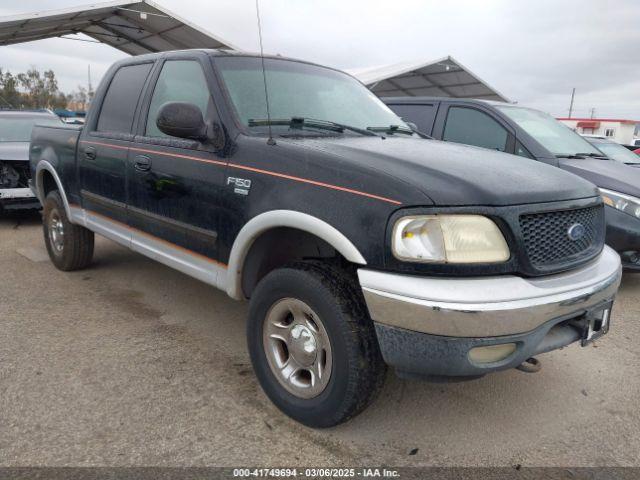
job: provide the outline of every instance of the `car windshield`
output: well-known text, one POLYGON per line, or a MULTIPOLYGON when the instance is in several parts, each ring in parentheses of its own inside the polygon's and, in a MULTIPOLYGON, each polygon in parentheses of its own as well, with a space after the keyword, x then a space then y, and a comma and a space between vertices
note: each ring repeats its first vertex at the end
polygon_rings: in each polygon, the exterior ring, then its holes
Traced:
POLYGON ((555 155, 560 157, 578 155, 580 154, 595 155, 601 153, 582 137, 549 115, 539 111, 522 107, 504 106, 496 107, 507 116, 543 146, 555 155))
MULTIPOLYGON (((270 119, 285 120, 296 118, 310 119, 329 122, 364 130, 368 128, 386 129, 393 126, 411 131, 409 127, 369 90, 355 79, 346 74, 327 68, 294 61, 268 58, 264 60, 268 94, 270 119)), ((267 113, 261 59, 256 57, 216 57, 216 62, 240 121, 256 131, 264 131, 266 123, 257 121, 267 119, 267 113)), ((272 128, 286 129, 290 128, 286 123, 281 122, 272 128)), ((309 122, 307 128, 314 129, 313 122, 309 122)), ((344 133, 350 133, 354 130, 344 130, 344 133)))
POLYGON ((640 156, 639 156, 628 149, 614 142, 599 140, 594 140, 593 145, 611 159, 627 164, 640 164, 640 156))
POLYGON ((46 125, 62 125, 63 123, 59 118, 53 115, 21 115, 12 113, 7 115, 0 115, 0 142, 29 142, 31 137, 31 132, 34 126, 39 124, 46 125))

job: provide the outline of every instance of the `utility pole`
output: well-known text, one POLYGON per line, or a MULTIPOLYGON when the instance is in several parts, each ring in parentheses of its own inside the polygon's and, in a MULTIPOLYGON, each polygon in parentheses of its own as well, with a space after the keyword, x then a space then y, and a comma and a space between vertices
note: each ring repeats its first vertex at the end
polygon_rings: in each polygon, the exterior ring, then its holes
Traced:
POLYGON ((575 93, 575 86, 572 90, 571 99, 569 109, 568 119, 572 117, 574 101, 575 93))
POLYGON ((88 102, 90 103, 92 99, 93 95, 92 85, 91 80, 91 72, 90 63, 88 66, 88 92, 87 90, 88 102))
POLYGON ((595 116, 595 107, 592 107, 590 113, 590 117, 592 120, 595 116))

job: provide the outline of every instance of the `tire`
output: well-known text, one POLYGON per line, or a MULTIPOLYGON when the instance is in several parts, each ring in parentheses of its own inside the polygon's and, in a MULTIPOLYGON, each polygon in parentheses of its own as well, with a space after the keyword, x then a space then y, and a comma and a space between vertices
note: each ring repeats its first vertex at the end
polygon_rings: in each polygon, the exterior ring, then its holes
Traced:
POLYGON ((335 267, 318 262, 303 262, 272 271, 260 281, 251 298, 247 332, 248 347, 255 373, 265 393, 282 412, 306 426, 317 428, 331 427, 344 422, 361 412, 373 401, 384 383, 386 368, 379 349, 373 323, 369 317, 362 294, 353 276, 335 267))
POLYGON ((84 227, 72 224, 68 218, 59 192, 54 190, 47 195, 43 207, 43 231, 45 244, 50 258, 55 267, 63 271, 70 271, 82 269, 91 264, 94 248, 94 233, 84 227))

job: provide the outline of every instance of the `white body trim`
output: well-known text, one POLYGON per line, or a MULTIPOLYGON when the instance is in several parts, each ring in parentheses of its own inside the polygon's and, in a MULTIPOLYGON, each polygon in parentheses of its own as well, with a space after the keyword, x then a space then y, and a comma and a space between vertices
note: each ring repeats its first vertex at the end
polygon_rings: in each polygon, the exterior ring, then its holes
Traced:
POLYGON ((64 207, 68 218, 74 223, 66 194, 59 177, 54 167, 46 160, 40 160, 37 165, 35 177, 36 179, 36 192, 41 204, 44 204, 45 197, 44 192, 43 177, 44 171, 49 172, 53 177, 63 201, 64 207))
POLYGON ((197 279, 222 290, 227 287, 224 283, 226 276, 226 269, 216 262, 167 242, 124 225, 78 207, 71 207, 71 221, 130 249, 197 279))
POLYGON ((334 227, 323 221, 310 215, 295 211, 287 210, 274 210, 258 215, 245 224, 235 239, 230 255, 227 273, 227 294, 236 299, 243 299, 241 283, 244 260, 255 240, 263 233, 274 228, 283 227, 288 227, 304 231, 321 238, 334 248, 350 262, 366 266, 366 260, 350 240, 334 227))

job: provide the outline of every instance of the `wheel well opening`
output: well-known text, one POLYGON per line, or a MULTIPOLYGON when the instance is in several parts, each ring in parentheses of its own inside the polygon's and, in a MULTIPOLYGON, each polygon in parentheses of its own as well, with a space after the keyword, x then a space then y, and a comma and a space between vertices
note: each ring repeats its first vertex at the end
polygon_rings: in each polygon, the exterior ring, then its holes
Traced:
POLYGON ((270 272, 292 262, 315 259, 321 259, 345 266, 349 263, 337 250, 324 240, 310 233, 293 228, 285 227, 278 227, 265 232, 252 244, 243 264, 241 284, 244 295, 249 298, 259 281, 270 272))
POLYGON ((58 189, 57 185, 53 176, 50 172, 45 170, 42 174, 42 179, 43 197, 42 201, 44 202, 44 198, 52 191, 58 189))

